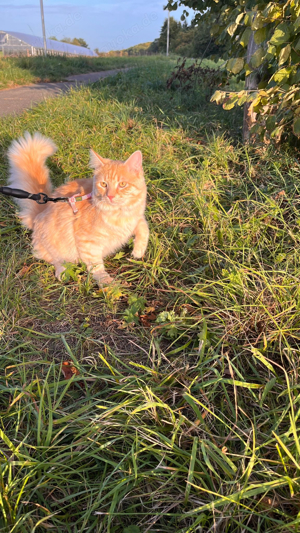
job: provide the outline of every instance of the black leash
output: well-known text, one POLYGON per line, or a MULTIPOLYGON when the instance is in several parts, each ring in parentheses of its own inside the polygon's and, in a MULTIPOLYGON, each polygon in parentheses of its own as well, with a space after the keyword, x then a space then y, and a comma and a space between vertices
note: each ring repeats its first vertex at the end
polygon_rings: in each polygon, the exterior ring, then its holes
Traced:
POLYGON ((30 199, 35 201, 39 204, 45 204, 50 201, 55 203, 61 201, 65 202, 69 201, 69 198, 60 197, 56 198, 52 198, 48 197, 48 195, 42 192, 34 194, 32 194, 20 189, 15 189, 8 187, 0 187, 0 192, 4 195, 22 199, 30 199))

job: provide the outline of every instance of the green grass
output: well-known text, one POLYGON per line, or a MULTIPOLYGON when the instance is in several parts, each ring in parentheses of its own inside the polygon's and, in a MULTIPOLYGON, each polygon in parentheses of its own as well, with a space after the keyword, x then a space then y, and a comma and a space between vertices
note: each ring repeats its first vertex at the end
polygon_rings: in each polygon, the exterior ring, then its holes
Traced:
POLYGON ((293 532, 300 531, 299 499, 299 339, 300 317, 299 282, 299 201, 300 167, 293 151, 268 147, 246 148, 240 145, 241 115, 239 110, 228 113, 209 103, 205 87, 188 94, 165 90, 166 79, 175 62, 152 58, 139 68, 45 102, 21 116, 2 120, 0 139, 0 177, 5 184, 7 173, 6 151, 11 141, 27 130, 50 135, 60 148, 50 162, 52 179, 58 184, 66 178, 88 177, 88 151, 91 146, 105 157, 124 159, 137 148, 142 149, 149 194, 147 214, 151 230, 150 244, 144 262, 130 259, 130 246, 106 262, 108 272, 115 275, 115 285, 100 291, 82 267, 70 269, 70 281, 61 284, 55 279, 53 267, 32 257, 29 234, 20 225, 11 200, 2 197, 0 220, 1 254, 1 290, 0 463, 1 532, 23 533, 46 531, 108 533, 293 532), (69 380, 64 379, 60 364, 71 359, 80 373, 69 380))
POLYGON ((99 58, 77 57, 71 58, 69 57, 49 56, 45 58, 43 56, 31 57, 24 57, 0 57, 0 90, 6 88, 11 88, 15 86, 24 85, 41 82, 51 82, 60 81, 71 75, 112 69, 138 65, 141 61, 141 58, 116 57, 99 58))

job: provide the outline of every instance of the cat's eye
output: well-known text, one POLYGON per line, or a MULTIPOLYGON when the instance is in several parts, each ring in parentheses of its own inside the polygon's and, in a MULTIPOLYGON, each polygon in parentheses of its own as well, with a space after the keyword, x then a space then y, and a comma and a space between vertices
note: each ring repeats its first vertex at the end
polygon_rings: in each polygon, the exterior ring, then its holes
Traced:
POLYGON ((105 182, 100 182, 100 186, 104 188, 108 187, 107 186, 107 183, 105 182))
POLYGON ((119 187, 122 188, 126 187, 127 183, 123 181, 119 183, 119 187))

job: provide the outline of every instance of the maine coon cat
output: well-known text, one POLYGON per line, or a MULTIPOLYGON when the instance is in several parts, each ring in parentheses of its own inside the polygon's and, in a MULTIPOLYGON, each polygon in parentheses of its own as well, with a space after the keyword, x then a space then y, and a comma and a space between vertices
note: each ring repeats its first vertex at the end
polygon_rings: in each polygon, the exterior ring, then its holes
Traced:
POLYGON ((64 263, 83 261, 99 284, 109 283, 112 279, 106 271, 103 262, 104 258, 118 250, 134 235, 134 245, 132 254, 134 258, 141 258, 146 251, 149 234, 148 225, 144 216, 147 192, 142 165, 142 155, 140 151, 134 152, 125 162, 106 159, 91 150, 90 166, 94 169, 94 177, 71 181, 53 190, 48 168, 45 164, 46 159, 56 151, 56 146, 51 140, 36 132, 32 137, 27 131, 23 137, 13 142, 8 153, 10 168, 9 186, 25 190, 31 193, 43 192, 52 197, 70 197, 76 194, 83 195, 91 193, 91 199, 76 202, 77 214, 74 213, 69 203, 58 202, 40 205, 31 200, 16 200, 20 208, 19 213, 23 225, 32 230, 33 253, 36 257, 54 265, 58 280, 65 268, 64 263))

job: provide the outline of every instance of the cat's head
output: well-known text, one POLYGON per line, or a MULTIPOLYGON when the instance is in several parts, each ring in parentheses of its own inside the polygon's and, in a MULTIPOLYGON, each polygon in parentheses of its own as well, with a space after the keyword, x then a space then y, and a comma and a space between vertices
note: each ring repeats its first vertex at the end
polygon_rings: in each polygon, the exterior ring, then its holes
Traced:
POLYGON ((105 209, 109 209, 113 207, 129 207, 145 200, 146 192, 142 163, 142 153, 139 151, 134 152, 125 162, 107 159, 102 157, 91 149, 91 155, 90 164, 94 171, 93 196, 94 204, 100 206, 105 209))

